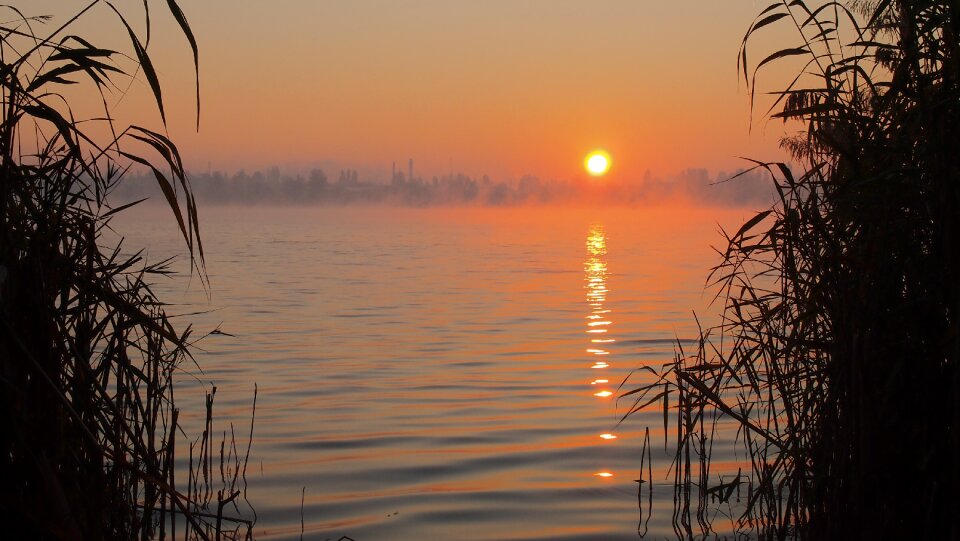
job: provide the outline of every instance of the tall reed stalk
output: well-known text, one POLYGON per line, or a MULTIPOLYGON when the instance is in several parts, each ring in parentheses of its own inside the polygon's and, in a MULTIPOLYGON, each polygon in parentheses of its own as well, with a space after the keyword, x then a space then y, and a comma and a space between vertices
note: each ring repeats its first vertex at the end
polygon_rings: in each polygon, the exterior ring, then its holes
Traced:
POLYGON ((682 352, 649 383, 630 392, 637 408, 656 398, 677 418, 676 532, 687 539, 711 534, 710 510, 729 504, 736 488, 735 528, 763 539, 958 539, 960 527, 954 516, 960 488, 960 57, 960 1, 888 0, 813 3, 797 0, 776 2, 763 10, 746 33, 738 59, 752 99, 758 95, 756 73, 771 63, 801 60, 801 74, 772 95, 771 115, 803 130, 782 140, 795 164, 754 162, 775 176, 779 204, 756 215, 728 239, 722 260, 711 275, 723 305, 722 324, 705 332, 699 350, 688 356, 682 352), (711 448, 728 426, 749 469, 742 476, 720 478, 711 468, 711 448), (766 27, 784 29, 797 36, 797 43, 766 55, 755 66, 748 61, 748 44, 766 27))
MULTIPOLYGON (((214 476, 212 396, 208 397, 205 431, 198 440, 184 440, 174 400, 174 374, 190 354, 191 329, 176 330, 150 287, 150 278, 170 272, 166 262, 146 264, 140 251, 130 255, 120 246, 105 246, 104 236, 114 216, 128 207, 111 208, 106 199, 132 162, 148 168, 156 177, 187 246, 193 271, 205 280, 197 211, 177 147, 161 132, 114 121, 111 106, 135 78, 143 78, 152 93, 161 119, 166 123, 160 81, 149 54, 150 3, 130 2, 126 12, 122 3, 95 0, 63 22, 25 14, 13 6, 0 6, 0 89, 2 96, 0 127, 0 523, 4 539, 215 539, 249 536, 249 522, 225 519, 224 514, 235 510, 246 457, 230 441, 220 445, 220 476, 214 476), (73 32, 77 20, 96 13, 103 20, 111 17, 119 32, 130 39, 127 53, 100 47, 73 32), (104 103, 99 115, 81 119, 73 106, 77 88, 85 88, 104 103), (146 16, 146 37, 138 35, 124 14, 133 8, 146 16), (190 455, 191 470, 186 480, 177 476, 176 459, 190 455)), ((187 21, 175 0, 166 5, 192 48, 195 67, 198 59, 197 45, 187 21)))

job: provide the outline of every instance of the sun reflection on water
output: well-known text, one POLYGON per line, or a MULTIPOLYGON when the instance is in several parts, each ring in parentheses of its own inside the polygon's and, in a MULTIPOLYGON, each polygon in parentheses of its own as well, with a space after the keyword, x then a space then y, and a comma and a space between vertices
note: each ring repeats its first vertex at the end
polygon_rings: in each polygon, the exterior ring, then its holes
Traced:
MULTIPOLYGON (((607 242, 605 230, 602 225, 594 225, 589 231, 586 242, 587 256, 584 264, 585 278, 586 300, 591 312, 585 317, 585 332, 592 335, 586 353, 592 356, 609 356, 612 352, 599 346, 599 344, 610 344, 616 341, 612 338, 595 336, 608 333, 613 324, 612 311, 605 306, 609 292, 607 280, 608 270, 606 258, 607 250, 607 242)), ((613 391, 605 388, 609 383, 609 379, 593 379, 590 383, 594 390, 593 395, 598 398, 605 399, 614 395, 613 391)), ((590 368, 595 369, 606 369, 610 367, 609 363, 597 360, 590 368)), ((611 478, 614 474, 606 470, 592 474, 601 478, 611 478)), ((617 439, 616 434, 604 433, 599 436, 602 440, 608 441, 617 439)), ((610 403, 605 401, 608 407, 610 403)))

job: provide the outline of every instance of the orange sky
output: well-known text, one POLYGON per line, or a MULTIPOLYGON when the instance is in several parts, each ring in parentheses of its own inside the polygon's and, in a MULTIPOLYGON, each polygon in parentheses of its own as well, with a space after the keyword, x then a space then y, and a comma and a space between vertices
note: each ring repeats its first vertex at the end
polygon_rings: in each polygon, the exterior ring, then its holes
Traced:
MULTIPOLYGON (((647 169, 664 177, 690 166, 729 171, 744 164, 735 156, 780 159, 776 141, 783 132, 781 124, 757 122, 749 135, 746 90, 736 73, 736 51, 747 27, 763 6, 755 1, 718 2, 713 0, 671 2, 638 0, 577 1, 557 0, 416 1, 180 0, 200 43, 202 108, 200 133, 194 132, 192 75, 189 50, 161 1, 151 1, 155 30, 150 47, 162 76, 171 132, 192 169, 249 170, 276 165, 290 169, 351 167, 388 176, 393 161, 405 169, 408 158, 414 158, 417 174, 428 178, 450 171, 505 179, 531 173, 548 180, 583 176, 582 157, 595 146, 607 149, 613 157, 612 177, 641 177, 647 169)), ((145 107, 149 92, 141 82, 120 103, 121 114, 149 118, 148 124, 159 125, 158 115, 145 107)), ((106 10, 98 9, 84 19, 78 32, 124 37, 106 10)), ((43 0, 29 3, 31 13, 55 13, 60 19, 87 1, 43 0)), ((132 12, 141 3, 127 0, 132 12)))

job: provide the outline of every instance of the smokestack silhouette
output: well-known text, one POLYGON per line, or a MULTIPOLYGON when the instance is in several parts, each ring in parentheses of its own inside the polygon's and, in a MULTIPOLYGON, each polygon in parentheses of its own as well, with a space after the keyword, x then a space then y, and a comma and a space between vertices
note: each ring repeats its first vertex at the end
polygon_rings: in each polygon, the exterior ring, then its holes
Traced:
POLYGON ((411 181, 413 180, 413 160, 411 157, 409 160, 409 165, 408 180, 411 181))

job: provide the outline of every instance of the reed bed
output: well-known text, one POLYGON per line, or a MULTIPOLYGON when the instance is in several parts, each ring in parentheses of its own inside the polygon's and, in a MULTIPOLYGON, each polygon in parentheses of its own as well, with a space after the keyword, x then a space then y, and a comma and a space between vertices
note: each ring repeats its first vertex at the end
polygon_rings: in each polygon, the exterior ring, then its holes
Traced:
POLYGON ((960 539, 960 527, 954 517, 960 484, 960 207, 960 2, 885 0, 818 3, 797 0, 771 3, 749 27, 738 55, 739 68, 753 100, 764 101, 756 77, 771 63, 800 61, 799 74, 782 89, 769 94, 770 116, 800 130, 782 141, 793 162, 753 164, 773 175, 780 200, 729 235, 710 279, 724 316, 718 326, 703 331, 697 351, 678 351, 675 361, 654 372, 648 383, 627 392, 636 410, 658 403, 675 428, 675 522, 678 538, 732 537, 771 539, 960 539), (718 432, 732 425, 744 470, 723 476, 710 467, 718 432), (748 48, 759 33, 775 28, 797 36, 797 41, 751 64, 748 48), (733 511, 732 534, 720 534, 711 520, 724 505, 733 511))
MULTIPOLYGON (((238 447, 232 426, 220 442, 213 427, 213 388, 207 398, 203 434, 192 440, 180 428, 174 397, 175 375, 192 359, 193 329, 175 330, 162 302, 151 290, 150 280, 169 273, 168 261, 146 263, 142 253, 103 244, 113 217, 137 203, 111 208, 107 195, 121 182, 130 163, 137 163, 154 173, 186 244, 192 269, 205 282, 197 209, 176 146, 164 133, 114 120, 111 106, 135 78, 144 80, 156 99, 157 112, 166 124, 160 82, 148 52, 150 37, 149 3, 94 0, 62 23, 47 16, 26 15, 14 6, 0 6, 0 78, 3 99, 0 126, 0 438, 0 523, 9 539, 235 539, 251 537, 251 521, 240 518, 249 445, 238 447), (78 20, 95 12, 103 20, 110 17, 131 46, 127 52, 102 48, 72 32, 78 20), (98 115, 81 118, 74 107, 77 87, 100 98, 103 105, 98 115), (145 18, 145 37, 135 32, 129 19, 131 11, 145 18), (177 476, 176 458, 189 455, 186 479, 177 476)), ((168 0, 167 7, 192 48, 195 68, 198 61, 197 43, 177 2, 168 0)))

